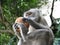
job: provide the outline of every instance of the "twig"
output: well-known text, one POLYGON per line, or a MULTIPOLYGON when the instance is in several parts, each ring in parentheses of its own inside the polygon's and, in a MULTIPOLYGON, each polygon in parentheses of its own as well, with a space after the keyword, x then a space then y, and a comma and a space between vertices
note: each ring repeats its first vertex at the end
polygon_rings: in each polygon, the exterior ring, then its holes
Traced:
POLYGON ((54 21, 54 18, 52 17, 54 6, 54 0, 53 0, 52 5, 50 17, 53 24, 54 21))
POLYGON ((14 32, 11 30, 0 30, 0 33, 9 33, 13 35, 14 35, 14 32))

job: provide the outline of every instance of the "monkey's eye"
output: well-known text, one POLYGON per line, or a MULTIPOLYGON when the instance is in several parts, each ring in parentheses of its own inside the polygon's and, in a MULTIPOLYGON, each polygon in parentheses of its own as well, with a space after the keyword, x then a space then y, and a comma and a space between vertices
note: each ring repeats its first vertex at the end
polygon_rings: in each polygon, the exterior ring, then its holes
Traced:
POLYGON ((28 16, 32 14, 32 12, 28 12, 27 14, 26 12, 26 16, 28 16))

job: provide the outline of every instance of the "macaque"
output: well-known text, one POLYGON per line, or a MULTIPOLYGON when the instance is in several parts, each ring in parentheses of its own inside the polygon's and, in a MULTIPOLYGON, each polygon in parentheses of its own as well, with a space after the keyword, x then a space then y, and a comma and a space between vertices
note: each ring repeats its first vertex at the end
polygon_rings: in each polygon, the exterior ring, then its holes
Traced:
MULTIPOLYGON (((23 16, 24 18, 23 18, 23 21, 25 21, 29 23, 29 30, 28 30, 28 36, 27 37, 28 37, 28 40, 27 41, 29 40, 29 41, 31 41, 32 44, 30 44, 30 45, 53 45, 54 35, 52 31, 49 27, 46 21, 45 21, 45 19, 41 16, 40 12, 41 13, 39 9, 30 9, 30 10, 28 10, 28 11, 24 12, 24 15, 23 16), (43 38, 43 39, 40 39, 43 38), (36 40, 37 39, 37 40, 36 40), (36 41, 36 42, 35 41, 36 41)), ((29 43, 30 43, 30 42, 29 43)), ((29 44, 28 45, 29 45, 29 44)))

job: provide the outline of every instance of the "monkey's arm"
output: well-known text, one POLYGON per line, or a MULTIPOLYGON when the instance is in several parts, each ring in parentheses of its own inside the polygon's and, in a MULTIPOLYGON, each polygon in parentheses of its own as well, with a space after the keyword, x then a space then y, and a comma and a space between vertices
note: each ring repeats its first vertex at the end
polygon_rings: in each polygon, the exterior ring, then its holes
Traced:
POLYGON ((22 18, 24 19, 22 20, 27 22, 32 26, 37 29, 47 29, 48 27, 42 24, 37 23, 37 22, 27 18, 22 18))
POLYGON ((18 24, 18 28, 19 26, 21 36, 24 42, 26 42, 26 38, 25 38, 27 34, 28 30, 23 23, 19 23, 21 24, 18 24))

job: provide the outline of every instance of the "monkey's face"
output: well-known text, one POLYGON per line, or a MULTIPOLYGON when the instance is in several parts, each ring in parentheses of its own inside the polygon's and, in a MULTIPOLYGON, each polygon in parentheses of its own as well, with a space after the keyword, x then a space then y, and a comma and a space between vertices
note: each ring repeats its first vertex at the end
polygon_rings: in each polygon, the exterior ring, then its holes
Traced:
POLYGON ((29 10, 24 13, 24 17, 27 18, 32 19, 30 20, 38 21, 39 17, 39 10, 37 9, 31 9, 29 10))

